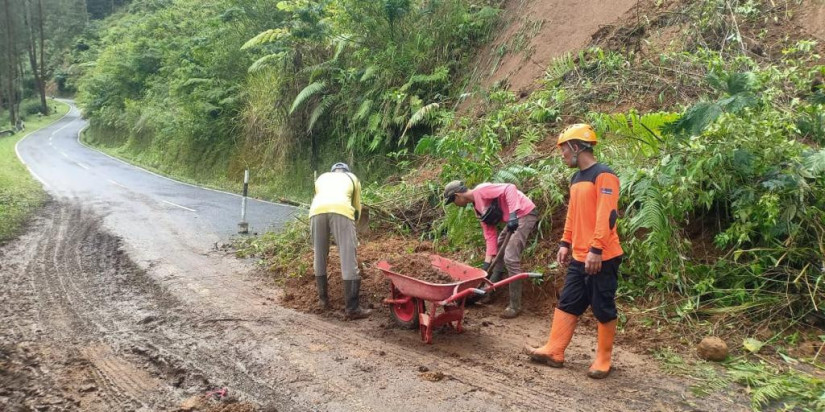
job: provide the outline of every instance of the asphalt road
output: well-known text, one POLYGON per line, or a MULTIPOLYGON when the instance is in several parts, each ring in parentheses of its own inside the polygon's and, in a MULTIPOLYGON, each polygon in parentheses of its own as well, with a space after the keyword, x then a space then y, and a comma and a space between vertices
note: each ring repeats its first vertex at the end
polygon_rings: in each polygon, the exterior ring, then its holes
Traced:
MULTIPOLYGON (((61 120, 31 135, 19 143, 17 148, 19 157, 53 197, 79 200, 86 205, 93 204, 98 211, 106 215, 108 221, 115 225, 116 232, 128 236, 129 231, 117 230, 118 222, 133 222, 142 218, 152 220, 160 215, 171 230, 184 230, 196 233, 206 242, 219 242, 236 233, 241 216, 241 196, 202 188, 168 179, 110 157, 78 143, 78 134, 87 123, 80 116, 79 110, 73 105, 71 111, 61 120)), ((298 208, 253 199, 249 199, 247 213, 251 232, 278 228, 297 214, 304 213, 298 208)), ((134 230, 134 224, 127 224, 129 230, 134 230)))

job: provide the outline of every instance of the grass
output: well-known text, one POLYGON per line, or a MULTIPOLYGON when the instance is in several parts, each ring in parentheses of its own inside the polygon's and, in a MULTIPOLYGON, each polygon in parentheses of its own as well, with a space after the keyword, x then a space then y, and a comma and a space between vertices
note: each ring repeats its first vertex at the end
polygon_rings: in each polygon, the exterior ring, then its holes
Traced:
MULTIPOLYGON (((18 234, 23 224, 28 218, 46 200, 46 195, 40 183, 35 180, 18 158, 15 151, 16 144, 26 136, 50 124, 64 116, 69 111, 69 105, 56 101, 50 101, 50 105, 58 107, 53 114, 43 117, 28 116, 25 132, 10 136, 0 137, 0 243, 10 239, 18 234)), ((8 121, 4 121, 0 124, 7 125, 8 121)))

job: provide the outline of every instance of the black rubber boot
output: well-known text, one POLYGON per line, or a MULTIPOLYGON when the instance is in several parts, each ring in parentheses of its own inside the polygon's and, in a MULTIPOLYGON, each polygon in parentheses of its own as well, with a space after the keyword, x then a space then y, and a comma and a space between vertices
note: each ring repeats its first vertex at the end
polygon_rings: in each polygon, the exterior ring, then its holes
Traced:
POLYGON ((517 317, 521 313, 522 307, 521 303, 522 299, 523 279, 510 283, 509 286, 510 303, 501 315, 502 318, 506 318, 508 319, 517 317))
MULTIPOLYGON (((503 279, 506 271, 502 264, 499 264, 493 271, 489 278, 489 279, 493 284, 503 279)), ((497 290, 488 290, 487 292, 479 301, 484 304, 489 304, 493 302, 497 294, 497 290)))
POLYGON ((351 320, 367 318, 371 315, 371 310, 367 309, 362 309, 359 304, 360 279, 356 280, 345 280, 344 282, 345 301, 346 307, 345 312, 346 318, 351 320))
POLYGON ((319 305, 322 310, 329 310, 330 306, 328 294, 328 278, 325 276, 316 276, 316 283, 318 291, 319 301, 319 305))

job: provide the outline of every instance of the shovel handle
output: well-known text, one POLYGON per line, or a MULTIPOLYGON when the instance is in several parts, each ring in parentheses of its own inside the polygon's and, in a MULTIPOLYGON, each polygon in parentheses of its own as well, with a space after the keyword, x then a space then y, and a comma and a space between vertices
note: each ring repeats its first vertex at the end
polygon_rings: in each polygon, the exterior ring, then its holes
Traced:
POLYGON ((506 231, 505 236, 501 243, 498 246, 498 251, 495 257, 491 263, 487 271, 488 277, 503 258, 504 252, 512 234, 508 229, 503 229, 506 231))

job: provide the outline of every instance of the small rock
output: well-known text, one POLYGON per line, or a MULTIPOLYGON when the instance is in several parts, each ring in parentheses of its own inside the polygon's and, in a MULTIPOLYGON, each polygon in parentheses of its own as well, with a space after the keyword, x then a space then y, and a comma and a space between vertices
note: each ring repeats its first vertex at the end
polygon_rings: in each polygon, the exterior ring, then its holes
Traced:
POLYGON ((421 365, 423 366, 419 366, 418 371, 422 373, 430 371, 429 370, 429 368, 425 366, 421 365))
POLYGON ((97 387, 93 384, 85 384, 80 387, 79 390, 82 393, 87 393, 92 392, 97 390, 97 387))
POLYGON ((725 360, 728 354, 728 348, 725 342, 721 339, 717 337, 706 337, 701 341, 697 347, 697 351, 700 358, 712 361, 721 361, 725 360))
POLYGON ((480 324, 484 327, 487 327, 491 325, 492 325, 492 323, 487 321, 484 321, 480 324))
POLYGON ((383 351, 379 351, 379 356, 385 356, 386 354, 386 352, 382 350, 383 351))
POLYGON ((421 379, 432 382, 438 382, 444 379, 446 376, 444 373, 440 372, 424 372, 419 375, 421 379))

